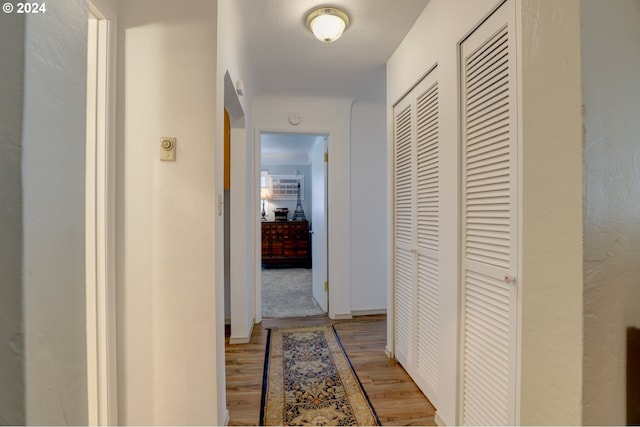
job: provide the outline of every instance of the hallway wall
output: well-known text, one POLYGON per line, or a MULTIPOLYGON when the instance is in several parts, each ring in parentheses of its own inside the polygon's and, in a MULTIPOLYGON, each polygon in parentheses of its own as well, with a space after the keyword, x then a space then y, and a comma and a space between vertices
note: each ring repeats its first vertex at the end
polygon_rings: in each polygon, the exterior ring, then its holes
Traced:
POLYGON ((349 228, 351 207, 350 188, 350 146, 351 110, 352 100, 345 98, 264 97, 263 97, 256 97, 253 104, 253 125, 256 132, 287 132, 321 134, 329 134, 329 223, 329 240, 340 243, 333 246, 329 255, 330 275, 330 296, 329 315, 333 318, 347 318, 351 316, 351 265, 350 252, 351 232, 349 228), (302 117, 301 125, 293 126, 288 121, 288 117, 291 112, 298 112, 302 117))
POLYGON ((23 288, 22 265, 23 246, 22 191, 22 136, 24 80, 25 34, 25 15, 11 15, 3 13, 0 16, 0 50, 2 57, 0 64, 0 142, 0 232, 0 302, 0 425, 25 425, 25 394, 24 373, 25 357, 23 337, 23 288))
MULTIPOLYGON (((243 24, 244 17, 238 10, 238 2, 234 0, 218 0, 217 81, 217 108, 216 118, 218 122, 216 156, 216 179, 222 180, 223 127, 222 120, 224 107, 229 111, 232 129, 231 138, 231 187, 230 228, 232 232, 230 244, 230 301, 231 333, 234 339, 244 341, 249 339, 254 323, 254 307, 256 303, 254 284, 259 266, 256 259, 256 251, 254 236, 255 218, 251 213, 258 204, 259 194, 253 191, 259 184, 259 175, 254 175, 255 159, 252 151, 253 133, 250 129, 253 88, 251 73, 247 66, 248 60, 244 47, 243 24), (245 89, 242 95, 238 94, 236 88, 241 80, 245 89)), ((216 247, 216 265, 222 265, 221 248, 216 247)), ((218 367, 218 378, 225 378, 225 366, 222 362, 218 367)), ((224 356, 224 336, 217 350, 220 356, 224 356)), ((226 405, 223 392, 219 399, 218 406, 223 409, 226 405)), ((222 269, 216 269, 216 284, 221 282, 222 269)), ((220 391, 225 392, 224 380, 217 384, 220 391)), ((216 229, 222 226, 222 217, 217 217, 216 229)), ((216 244, 222 243, 218 239, 216 244)))
POLYGON ((48 5, 46 14, 26 15, 24 101, 22 159, 24 245, 23 263, 24 333, 26 357, 26 423, 52 425, 87 424, 87 408, 85 308, 85 176, 87 33, 88 18, 87 3, 83 0, 60 0, 48 5))
POLYGON ((118 352, 119 422, 123 424, 216 425, 224 423, 224 394, 217 393, 225 385, 218 366, 223 360, 224 307, 221 289, 216 289, 216 275, 222 272, 222 263, 216 262, 217 239, 214 226, 218 217, 216 195, 222 193, 222 171, 216 167, 216 138, 223 130, 217 128, 217 64, 216 51, 217 29, 217 1, 192 0, 187 8, 183 3, 148 0, 129 0, 119 4, 118 111, 118 231, 118 352), (159 143, 162 136, 177 137, 176 162, 160 162, 159 143))
MULTIPOLYGON (((389 187, 386 172, 387 161, 385 120, 386 108, 384 102, 367 102, 355 101, 352 112, 351 153, 351 222, 350 226, 351 240, 351 309, 353 313, 386 312, 387 297, 386 293, 387 283, 387 216, 386 195, 389 187)), ((382 78, 377 87, 382 94, 386 83, 382 78)))
POLYGON ((585 141, 584 286, 584 398, 583 417, 584 425, 626 425, 626 328, 631 326, 640 327, 640 188, 640 123, 637 118, 640 107, 640 53, 638 46, 640 35, 640 0, 620 0, 613 2, 603 2, 596 0, 582 0, 582 52, 585 117, 585 141))
POLYGON ((547 1, 543 0, 524 0, 519 15, 523 40, 519 43, 522 75, 521 112, 521 130, 522 134, 520 198, 522 203, 520 244, 521 252, 519 286, 521 303, 520 412, 520 423, 528 424, 582 425, 583 285, 583 137, 580 32, 580 0, 547 1))

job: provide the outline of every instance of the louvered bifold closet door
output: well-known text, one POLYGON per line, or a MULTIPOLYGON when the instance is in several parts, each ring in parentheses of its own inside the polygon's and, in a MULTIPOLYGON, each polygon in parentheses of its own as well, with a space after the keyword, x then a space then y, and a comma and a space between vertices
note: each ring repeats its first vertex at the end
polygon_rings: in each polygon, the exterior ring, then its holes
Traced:
POLYGON ((439 97, 436 67, 411 90, 394 108, 394 193, 395 223, 394 308, 395 356, 433 404, 437 405, 439 346, 439 259, 440 225, 440 192, 439 97))
POLYGON ((414 380, 431 400, 437 406, 438 386, 439 333, 439 271, 440 209, 440 157, 439 134, 439 98, 436 68, 415 88, 416 96, 415 104, 416 116, 416 201, 417 205, 416 226, 417 289, 416 374, 414 380))
POLYGON ((504 4, 462 43, 463 143, 463 244, 462 287, 461 422, 467 425, 515 425, 516 385, 517 289, 514 276, 517 268, 517 117, 514 26, 515 18, 514 1, 510 0, 504 4))
POLYGON ((397 105, 394 109, 394 241, 394 308, 395 358, 406 367, 414 363, 415 345, 415 272, 414 252, 415 244, 414 185, 413 181, 414 163, 414 132, 412 103, 405 101, 397 105))

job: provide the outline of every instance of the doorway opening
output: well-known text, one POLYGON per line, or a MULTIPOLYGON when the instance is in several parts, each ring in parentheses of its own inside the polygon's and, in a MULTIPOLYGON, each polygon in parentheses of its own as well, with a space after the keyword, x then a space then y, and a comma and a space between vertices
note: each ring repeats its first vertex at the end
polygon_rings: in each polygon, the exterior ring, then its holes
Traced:
POLYGON ((328 135, 318 134, 260 132, 260 173, 261 257, 261 290, 258 296, 261 300, 261 318, 302 317, 328 313, 328 289, 327 285, 328 270, 327 253, 328 249, 327 180, 328 175, 327 164, 328 135))
POLYGON ((219 214, 223 217, 222 225, 223 245, 220 249, 223 254, 223 260, 218 260, 224 267, 223 272, 225 324, 229 327, 224 330, 229 336, 230 343, 235 344, 249 342, 254 322, 253 313, 247 307, 253 302, 254 274, 253 265, 247 266, 246 253, 252 245, 254 217, 251 212, 253 192, 244 190, 253 188, 253 174, 247 172, 252 170, 253 159, 246 133, 245 114, 229 72, 224 75, 224 145, 220 153, 224 159, 224 192, 218 195, 219 214))

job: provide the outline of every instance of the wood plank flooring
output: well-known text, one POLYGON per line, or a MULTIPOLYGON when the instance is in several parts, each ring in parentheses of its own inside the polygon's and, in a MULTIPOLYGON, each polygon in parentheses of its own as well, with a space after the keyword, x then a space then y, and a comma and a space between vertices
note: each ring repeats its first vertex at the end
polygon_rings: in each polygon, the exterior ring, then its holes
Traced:
POLYGON ((386 339, 386 315, 356 317, 351 320, 332 321, 325 316, 285 319, 264 319, 261 325, 255 325, 250 344, 230 345, 226 339, 226 360, 227 404, 230 414, 229 425, 258 425, 259 419, 267 328, 274 327, 290 327, 334 323, 337 332, 363 386, 380 420, 383 425, 436 425, 434 421, 435 409, 399 364, 385 355, 384 350, 386 339))

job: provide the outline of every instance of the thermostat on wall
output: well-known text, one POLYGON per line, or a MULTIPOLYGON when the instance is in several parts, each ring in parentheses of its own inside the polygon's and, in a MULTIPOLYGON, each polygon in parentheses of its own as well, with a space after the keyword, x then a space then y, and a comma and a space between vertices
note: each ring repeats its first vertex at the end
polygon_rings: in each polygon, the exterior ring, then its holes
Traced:
POLYGON ((177 140, 173 137, 162 137, 160 147, 160 161, 175 161, 176 151, 176 144, 177 140))

